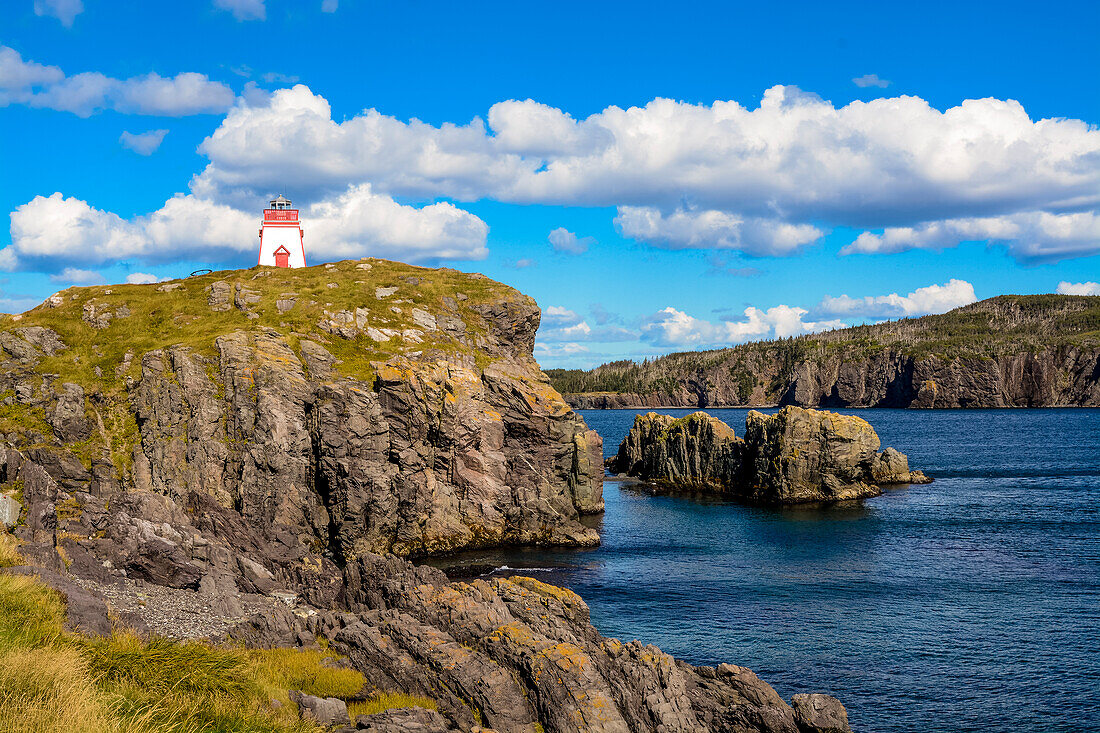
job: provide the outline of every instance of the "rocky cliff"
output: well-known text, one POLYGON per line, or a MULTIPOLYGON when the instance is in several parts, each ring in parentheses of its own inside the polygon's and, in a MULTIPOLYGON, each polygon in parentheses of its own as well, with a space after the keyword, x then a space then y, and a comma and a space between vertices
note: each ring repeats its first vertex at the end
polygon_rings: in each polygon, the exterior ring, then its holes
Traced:
MULTIPOLYGON (((419 730, 578 731, 707 731, 805 733, 848 729, 843 705, 827 695, 799 695, 789 704, 748 670, 736 666, 692 667, 651 647, 604 638, 591 626, 584 601, 567 591, 524 578, 452 583, 441 572, 398 558, 503 543, 593 544, 599 539, 580 517, 602 509, 601 441, 550 387, 530 356, 539 310, 528 297, 478 276, 371 260, 289 271, 264 268, 207 275, 159 285, 72 289, 0 324, 3 355, 0 473, 3 515, 33 566, 8 571, 37 575, 65 595, 72 628, 102 635, 123 624, 174 637, 228 639, 254 646, 331 646, 367 676, 371 689, 431 697, 440 710, 384 714, 367 722, 379 733, 419 730)), ((327 701, 298 698, 302 711, 327 701)))
POLYGON ((322 548, 339 565, 364 552, 393 552, 407 557, 499 543, 596 545, 599 538, 578 519, 602 509, 601 441, 551 388, 530 355, 540 311, 531 299, 480 276, 369 260, 296 270, 261 269, 218 273, 163 284, 76 288, 55 295, 37 309, 1 320, 0 428, 9 442, 51 473, 66 502, 121 502, 137 496, 168 499, 178 506, 214 504, 234 510, 249 527, 288 546, 322 548))
POLYGON ((782 340, 746 344, 731 349, 673 354, 642 364, 616 361, 588 372, 550 370, 551 381, 575 408, 605 409, 666 406, 697 407, 791 405, 811 407, 895 407, 926 408, 1100 406, 1100 296, 1000 296, 939 315, 864 326, 782 340))
POLYGON ((862 418, 787 406, 772 416, 753 411, 747 415, 745 438, 738 438, 729 426, 701 411, 679 419, 655 413, 636 416, 635 423, 608 466, 614 472, 636 477, 672 490, 703 491, 726 495, 748 503, 777 505, 852 500, 881 494, 881 485, 923 483, 929 480, 921 471, 910 471, 907 457, 891 447, 879 452, 880 440, 871 426, 862 418))

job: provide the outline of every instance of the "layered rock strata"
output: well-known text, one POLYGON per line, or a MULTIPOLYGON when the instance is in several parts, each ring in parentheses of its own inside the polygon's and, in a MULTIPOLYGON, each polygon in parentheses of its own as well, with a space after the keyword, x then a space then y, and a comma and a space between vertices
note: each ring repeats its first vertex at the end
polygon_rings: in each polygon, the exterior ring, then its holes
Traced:
POLYGON ((790 504, 843 501, 878 495, 883 485, 929 482, 921 471, 910 471, 907 456, 890 447, 880 452, 880 440, 871 426, 862 418, 787 406, 771 416, 753 410, 747 415, 745 438, 738 438, 731 427, 701 411, 680 419, 654 413, 636 416, 634 425, 609 464, 610 471, 635 477, 675 490, 707 491, 758 504, 790 504))
POLYGON ((78 504, 172 501, 178 506, 214 504, 234 509, 249 527, 278 544, 323 548, 338 565, 366 551, 412 556, 504 544, 596 545, 599 536, 578 519, 602 510, 602 443, 549 385, 530 354, 541 312, 531 299, 479 276, 374 261, 277 272, 265 269, 211 275, 164 285, 72 288, 25 315, 0 319, 0 393, 4 394, 0 426, 10 442, 51 473, 63 501, 78 504))
POLYGON ((357 723, 382 733, 396 733, 430 723, 433 730, 470 731, 482 725, 503 732, 542 730, 552 732, 611 731, 810 733, 838 730, 833 724, 846 715, 839 701, 824 695, 788 703, 749 670, 739 666, 693 667, 645 644, 602 637, 590 623, 588 608, 576 594, 523 576, 452 583, 442 571, 393 556, 363 552, 339 567, 328 552, 259 532, 236 510, 195 492, 183 503, 162 494, 132 490, 112 504, 80 491, 73 505, 50 473, 17 450, 7 450, 0 477, 21 486, 25 518, 16 528, 22 554, 41 565, 7 570, 34 575, 58 589, 68 601, 71 629, 90 634, 106 634, 119 625, 156 628, 193 638, 194 608, 202 608, 203 622, 230 628, 221 638, 254 647, 299 646, 314 648, 320 637, 367 677, 370 691, 396 692, 434 699, 440 714, 403 713, 360 718, 357 723), (181 610, 178 619, 163 618, 171 609, 144 599, 121 614, 119 598, 136 591, 142 599, 154 598, 159 585, 195 595, 195 602, 173 601, 181 610), (145 609, 157 606, 158 619, 145 619, 145 609), (247 617, 246 609, 264 609, 247 617))
POLYGON ((292 645, 304 638, 324 637, 379 689, 397 689, 434 699, 450 730, 468 730, 479 724, 501 733, 527 733, 540 727, 547 731, 613 731, 810 733, 828 730, 849 730, 843 705, 828 695, 799 695, 790 705, 748 669, 726 664, 715 667, 695 667, 675 659, 653 646, 602 637, 590 623, 588 606, 572 592, 521 576, 451 583, 441 571, 392 557, 366 556, 357 560, 355 578, 348 586, 348 610, 300 617, 286 611, 281 617, 255 616, 230 633, 230 637, 255 645, 292 645))

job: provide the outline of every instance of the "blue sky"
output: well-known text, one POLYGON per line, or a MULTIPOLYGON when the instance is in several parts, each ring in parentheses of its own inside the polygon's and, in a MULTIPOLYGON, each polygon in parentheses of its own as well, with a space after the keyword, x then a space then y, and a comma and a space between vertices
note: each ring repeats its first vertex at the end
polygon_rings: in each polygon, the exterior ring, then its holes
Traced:
POLYGON ((246 267, 254 263, 259 209, 281 187, 303 209, 310 262, 371 255, 484 272, 535 297, 545 312, 536 356, 544 366, 580 366, 942 310, 1000 293, 1100 292, 1100 162, 1099 7, 1094 3, 1003 3, 841 4, 492 3, 230 0, 176 4, 64 0, 16 0, 7 4, 0 36, 0 201, 11 223, 0 231, 0 310, 19 311, 72 284, 182 276, 199 267, 246 267))

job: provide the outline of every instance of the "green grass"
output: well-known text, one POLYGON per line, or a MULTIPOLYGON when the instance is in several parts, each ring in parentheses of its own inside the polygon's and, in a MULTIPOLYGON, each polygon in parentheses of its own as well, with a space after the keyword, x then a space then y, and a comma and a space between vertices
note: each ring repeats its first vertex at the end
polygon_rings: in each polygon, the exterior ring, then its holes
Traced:
MULTIPOLYGON (((291 270, 265 267, 218 272, 171 282, 179 288, 163 292, 164 284, 75 287, 59 292, 59 306, 41 305, 21 315, 0 315, 0 333, 37 325, 55 331, 67 348, 44 358, 32 369, 38 374, 56 374, 55 388, 72 381, 97 398, 87 403, 93 436, 79 445, 66 446, 88 466, 98 456, 111 459, 121 480, 130 472, 139 433, 129 400, 128 379, 140 378, 142 356, 152 351, 179 345, 208 360, 209 371, 216 371, 216 338, 236 332, 276 332, 300 353, 300 342, 306 338, 322 344, 335 358, 336 374, 372 383, 377 375, 373 364, 406 354, 421 354, 422 359, 466 353, 482 368, 490 361, 484 350, 460 342, 442 331, 424 332, 422 343, 405 343, 399 338, 379 343, 363 334, 350 339, 328 333, 317 325, 330 313, 367 308, 371 327, 399 331, 416 328, 411 312, 415 307, 437 315, 446 312, 465 321, 471 345, 486 334, 486 325, 476 309, 481 305, 508 301, 531 303, 525 295, 487 278, 447 269, 431 269, 371 258, 291 270), (216 312, 209 306, 207 288, 223 280, 231 285, 230 309, 216 312), (131 315, 113 318, 105 329, 97 329, 84 320, 86 305, 114 313, 124 308, 131 315), (232 305, 236 285, 255 292, 260 300, 246 306, 256 318, 232 305), (275 303, 286 293, 296 293, 294 307, 281 314, 275 303), (375 289, 396 286, 395 294, 378 300, 375 289), (122 369, 127 353, 132 354, 128 368, 122 369)), ((50 444, 53 433, 44 410, 14 403, 0 406, 0 433, 22 436, 23 445, 50 444)))
MULTIPOLYGON (((183 642, 154 637, 146 640, 126 631, 107 638, 82 636, 64 631, 65 607, 61 596, 32 577, 0 574, 0 733, 35 731, 41 733, 197 733, 216 730, 231 733, 317 733, 320 729, 301 720, 287 693, 291 688, 322 697, 350 698, 363 690, 367 682, 359 672, 337 665, 333 652, 290 649, 257 650, 234 646, 218 646, 196 641, 183 642)), ((412 705, 435 708, 434 700, 380 692, 365 703, 351 703, 353 715, 412 705)), ((10 565, 20 561, 9 534, 0 533, 0 561, 10 565)))

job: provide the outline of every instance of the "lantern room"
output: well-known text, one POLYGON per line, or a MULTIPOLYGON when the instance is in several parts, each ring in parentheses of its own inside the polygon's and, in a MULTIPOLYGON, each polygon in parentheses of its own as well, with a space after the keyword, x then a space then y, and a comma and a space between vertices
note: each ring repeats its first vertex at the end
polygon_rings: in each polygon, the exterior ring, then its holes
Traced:
POLYGON ((260 245, 258 264, 262 265, 289 268, 305 267, 304 246, 304 233, 299 220, 299 211, 292 206, 292 202, 281 194, 269 202, 269 207, 264 210, 262 223, 259 231, 260 245))

